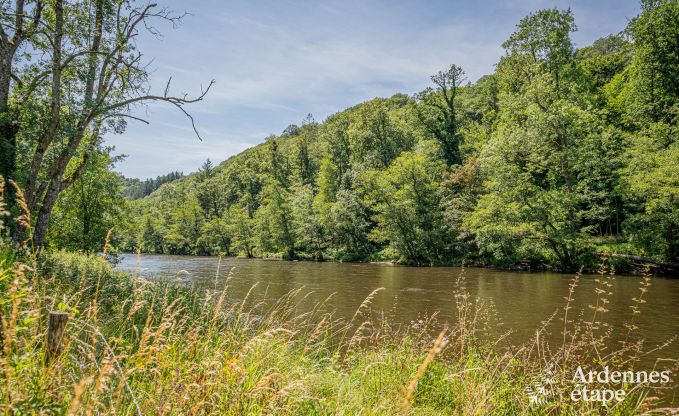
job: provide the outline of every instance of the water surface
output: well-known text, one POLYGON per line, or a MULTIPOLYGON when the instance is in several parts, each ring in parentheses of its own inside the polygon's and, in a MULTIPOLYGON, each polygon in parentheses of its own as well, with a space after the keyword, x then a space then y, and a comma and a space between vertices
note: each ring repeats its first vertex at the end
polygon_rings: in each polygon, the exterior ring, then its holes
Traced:
MULTIPOLYGON (((153 279, 161 278, 180 279, 201 288, 223 287, 225 277, 231 271, 228 293, 231 298, 241 300, 256 282, 252 295, 255 299, 276 299, 294 289, 301 288, 312 293, 304 301, 310 308, 334 293, 330 303, 340 317, 350 319, 363 300, 376 288, 386 288, 374 298, 373 310, 384 311, 395 322, 408 325, 422 317, 438 312, 440 322, 454 322, 456 309, 454 295, 461 269, 452 267, 415 268, 375 264, 297 262, 231 258, 222 258, 219 276, 217 272, 218 259, 213 257, 172 256, 164 255, 124 255, 117 267, 153 279)), ((500 325, 493 336, 499 337, 511 330, 506 341, 516 344, 528 342, 542 322, 556 311, 558 319, 562 319, 565 300, 573 275, 541 272, 513 272, 476 268, 469 268, 464 271, 466 288, 472 297, 494 305, 500 325)), ((646 302, 634 322, 650 347, 664 342, 679 333, 679 279, 654 277, 645 296, 646 302)), ((614 276, 605 319, 619 339, 627 332, 625 325, 632 316, 632 299, 639 296, 642 278, 632 276, 614 276)), ((591 316, 590 306, 596 302, 597 275, 583 275, 575 292, 571 317, 583 311, 586 317, 591 316)), ((644 358, 640 366, 649 368, 660 358, 679 358, 679 342, 675 343, 660 352, 644 358)), ((560 344, 562 324, 555 324, 550 335, 555 344, 560 344)))

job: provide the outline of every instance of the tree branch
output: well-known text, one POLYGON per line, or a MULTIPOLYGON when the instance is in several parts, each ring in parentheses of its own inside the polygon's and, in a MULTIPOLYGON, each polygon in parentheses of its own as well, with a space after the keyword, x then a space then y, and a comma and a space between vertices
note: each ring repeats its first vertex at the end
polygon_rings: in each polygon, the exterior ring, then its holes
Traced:
MULTIPOLYGON (((202 138, 197 130, 193 116, 184 109, 183 105, 202 101, 211 88, 214 84, 216 80, 211 80, 208 86, 205 90, 201 90, 201 94, 195 98, 191 99, 184 97, 178 97, 163 95, 164 96, 152 95, 146 95, 132 98, 105 107, 101 109, 101 113, 107 113, 112 110, 129 107, 131 105, 148 101, 160 101, 172 104, 182 111, 191 121, 194 132, 201 142, 202 138)), ((167 88, 165 92, 167 94, 167 88)))

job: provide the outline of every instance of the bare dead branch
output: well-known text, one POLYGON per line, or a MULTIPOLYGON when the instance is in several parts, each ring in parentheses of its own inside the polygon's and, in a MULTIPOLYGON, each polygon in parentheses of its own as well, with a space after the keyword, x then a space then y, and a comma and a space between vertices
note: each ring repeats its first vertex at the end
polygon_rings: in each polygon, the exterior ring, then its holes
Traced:
POLYGON ((167 82, 163 95, 166 96, 168 95, 168 93, 170 86, 170 82, 171 84, 172 77, 170 77, 167 82))
POLYGON ((105 116, 104 119, 107 119, 117 117, 121 117, 133 119, 144 123, 148 125, 150 124, 150 122, 142 118, 128 114, 122 113, 112 113, 105 116))

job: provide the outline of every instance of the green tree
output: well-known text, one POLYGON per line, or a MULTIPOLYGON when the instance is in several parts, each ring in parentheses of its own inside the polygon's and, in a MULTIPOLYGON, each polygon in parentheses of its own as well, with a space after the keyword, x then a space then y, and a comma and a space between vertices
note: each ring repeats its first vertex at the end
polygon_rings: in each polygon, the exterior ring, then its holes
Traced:
POLYGON ((277 183, 277 185, 287 188, 289 185, 289 167, 287 155, 280 150, 278 140, 274 138, 268 141, 269 158, 268 163, 268 173, 277 183))
POLYGON ((294 188, 291 196, 290 207, 292 211, 292 226, 295 231, 297 252, 302 252, 313 259, 321 260, 324 256, 325 244, 325 239, 324 230, 319 220, 314 201, 315 200, 313 188, 309 185, 302 185, 294 188))
POLYGON ((171 220, 165 240, 165 246, 164 251, 170 254, 197 254, 196 245, 201 235, 201 231, 204 224, 204 214, 197 198, 194 194, 188 194, 184 202, 171 211, 171 220))
POLYGON ((126 178, 126 182, 124 192, 126 197, 133 200, 142 198, 150 194, 166 183, 174 181, 184 176, 182 172, 175 171, 165 175, 160 175, 155 178, 149 178, 143 181, 135 178, 126 178))
MULTIPOLYGON (((20 119, 21 101, 14 98, 12 93, 19 75, 17 64, 23 57, 22 51, 36 38, 40 25, 43 20, 44 2, 38 1, 17 1, 13 9, 9 2, 0 2, 0 177, 4 177, 3 190, 8 205, 12 206, 14 197, 14 187, 10 185, 9 180, 17 181, 17 136, 20 126, 20 119)), ((6 214, 3 210, 2 217, 6 214)))
POLYGON ((164 225, 157 215, 149 213, 137 218, 138 227, 134 227, 138 230, 137 238, 133 245, 129 243, 129 250, 136 251, 155 253, 165 253, 165 246, 166 230, 164 225))
POLYGON ((218 172, 209 158, 203 164, 196 175, 196 195, 200 205, 207 219, 215 219, 221 217, 224 211, 227 207, 227 202, 224 196, 224 182, 222 176, 218 172))
POLYGON ((608 84, 617 75, 623 72, 631 60, 632 55, 631 44, 621 35, 612 35, 596 40, 592 45, 579 49, 576 54, 576 57, 584 71, 590 76, 594 83, 594 87, 601 88, 608 84))
POLYGON ((327 247, 325 251, 328 257, 338 260, 351 261, 366 259, 372 254, 375 248, 369 239, 369 232, 372 226, 367 209, 358 196, 353 191, 342 189, 335 194, 333 202, 326 202, 317 197, 315 204, 315 208, 326 237, 327 247))
POLYGON ((398 100, 374 99, 354 109, 353 120, 347 127, 347 133, 351 148, 351 165, 355 168, 359 166, 366 168, 386 168, 401 152, 411 148, 414 142, 413 137, 410 133, 410 127, 406 124, 402 113, 397 110, 407 104, 398 100))
POLYGON ((677 138, 679 131, 677 126, 664 123, 655 123, 634 136, 634 141, 627 153, 628 163, 623 172, 626 188, 635 209, 625 223, 625 228, 631 240, 637 247, 641 247, 644 253, 667 261, 677 262, 679 258, 679 173, 677 167, 679 163, 679 142, 677 138))
POLYGON ((293 225, 293 221, 292 214, 289 203, 290 197, 288 190, 276 183, 271 183, 266 185, 263 191, 262 204, 255 214, 256 225, 258 240, 258 247, 262 253, 282 253, 288 259, 296 259, 295 232, 293 225))
MULTIPOLYGON (((328 144, 328 150, 327 155, 330 157, 328 161, 332 163, 337 171, 334 176, 339 183, 351 166, 352 154, 351 144, 348 132, 349 121, 347 115, 341 113, 330 117, 324 124, 324 128, 325 140, 328 144)), ((325 161, 320 163, 326 163, 325 161)))
POLYGON ((0 125, 0 145, 3 149, 0 164, 7 177, 21 179, 27 203, 33 217, 33 241, 36 246, 42 247, 53 210, 60 194, 75 183, 84 170, 89 158, 99 148, 104 133, 121 133, 134 105, 156 101, 167 102, 185 111, 183 105, 203 99, 207 90, 194 98, 170 96, 168 84, 163 94, 147 93, 148 68, 137 48, 136 39, 142 29, 157 33, 153 22, 162 21, 177 22, 180 18, 154 4, 141 5, 132 0, 63 1, 55 0, 47 2, 16 1, 12 11, 6 2, 2 2, 2 22, 0 30, 0 125), (16 152, 17 145, 26 151, 16 152))
POLYGON ((419 264, 443 263, 449 254, 450 247, 448 237, 444 228, 442 211, 440 186, 445 168, 444 162, 431 156, 424 150, 428 145, 424 143, 418 152, 404 152, 384 171, 371 171, 366 174, 364 180, 366 203, 377 213, 375 217, 378 226, 370 232, 371 238, 378 242, 385 241, 389 243, 389 247, 405 262, 419 264))
POLYGON ((250 258, 254 257, 254 250, 256 246, 256 241, 257 233, 255 220, 247 214, 247 210, 237 206, 232 206, 229 210, 227 215, 228 221, 228 233, 231 238, 231 242, 234 252, 239 254, 243 254, 250 258))
POLYGON ((317 183, 318 187, 318 198, 320 202, 325 203, 335 202, 336 198, 336 194, 340 188, 340 181, 341 179, 339 167, 333 162, 329 154, 322 159, 318 175, 317 183))
POLYGON ((447 172, 442 184, 442 190, 443 194, 442 205, 445 227, 454 238, 453 249, 453 256, 456 261, 471 263, 478 261, 478 248, 474 240, 474 236, 464 224, 464 220, 470 216, 477 204, 480 196, 485 193, 481 162, 477 156, 469 156, 463 165, 459 165, 447 172))
POLYGON ((653 122, 664 121, 670 123, 676 122, 677 110, 677 98, 679 94, 679 38, 679 3, 675 0, 641 0, 642 13, 631 21, 628 30, 634 41, 634 54, 633 63, 630 69, 631 74, 627 87, 629 93, 627 103, 631 108, 628 112, 630 119, 639 122, 653 122))
POLYGON ((225 218, 215 217, 204 222, 200 230, 200 236, 196 242, 196 250, 197 254, 219 255, 231 255, 232 240, 228 221, 225 218))
MULTIPOLYGON (((615 155, 606 153, 612 147, 619 146, 614 135, 608 132, 596 107, 596 97, 591 93, 590 82, 576 64, 570 33, 576 29, 571 12, 551 9, 538 11, 521 20, 516 31, 504 45, 507 55, 501 59, 498 69, 501 112, 497 127, 482 155, 488 194, 482 196, 475 211, 468 218, 466 224, 475 233, 480 249, 503 261, 515 261, 528 258, 546 260, 555 259, 561 268, 574 268, 579 261, 577 257, 583 253, 583 235, 593 220, 602 221, 601 214, 594 215, 585 222, 583 213, 592 213, 601 209, 611 214, 603 205, 612 203, 605 196, 600 199, 590 197, 601 189, 591 189, 592 167, 601 163, 610 166, 606 158, 615 159, 615 155), (604 143, 610 137, 610 145, 604 143)), ((606 167, 600 173, 609 190, 615 183, 612 170, 606 167)))
POLYGON ((318 131, 318 123, 315 122, 312 115, 308 114, 304 121, 303 126, 304 127, 297 132, 297 146, 295 158, 296 164, 296 172, 299 182, 304 185, 312 184, 314 178, 316 169, 311 153, 311 143, 317 140, 316 136, 318 131))
POLYGON ((112 149, 102 149, 90 155, 87 161, 82 174, 74 181, 73 185, 63 192, 61 197, 56 205, 51 219, 48 237, 48 244, 53 247, 86 252, 94 252, 102 250, 108 230, 122 225, 125 221, 126 201, 123 195, 123 180, 122 176, 112 171, 113 165, 119 158, 109 156, 112 149))
POLYGON ((447 71, 441 71, 430 77, 436 89, 428 88, 417 95, 418 104, 416 108, 419 119, 427 129, 440 143, 443 149, 446 161, 449 165, 461 163, 460 144, 462 140, 459 126, 458 91, 466 79, 465 74, 461 67, 453 64, 447 71))
POLYGON ((629 67, 612 82, 608 90, 611 106, 621 114, 620 127, 626 132, 627 146, 625 157, 626 164, 622 169, 626 194, 629 199, 629 217, 625 222, 625 229, 636 246, 649 255, 670 261, 679 260, 679 200, 677 192, 679 181, 679 171, 676 167, 679 153, 678 130, 677 123, 679 112, 679 21, 679 3, 672 0, 643 0, 641 14, 632 20, 627 30, 633 40, 634 57, 629 67))

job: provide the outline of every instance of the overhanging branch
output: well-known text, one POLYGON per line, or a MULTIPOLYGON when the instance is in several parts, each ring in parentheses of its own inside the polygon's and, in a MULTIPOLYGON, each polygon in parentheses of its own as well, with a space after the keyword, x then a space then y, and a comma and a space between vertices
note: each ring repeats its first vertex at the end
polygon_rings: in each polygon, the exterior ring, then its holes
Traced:
POLYGON ((114 110, 122 108, 128 108, 132 105, 139 103, 144 103, 150 101, 158 101, 170 103, 180 110, 190 119, 194 132, 198 138, 198 139, 202 141, 202 139, 195 125, 195 120, 191 114, 183 108, 184 105, 198 102, 203 100, 215 82, 213 78, 206 89, 201 89, 201 93, 195 98, 188 98, 187 94, 182 97, 168 96, 167 94, 169 86, 169 80, 166 87, 164 95, 145 95, 124 100, 120 102, 103 107, 100 111, 101 114, 107 114, 114 110))

